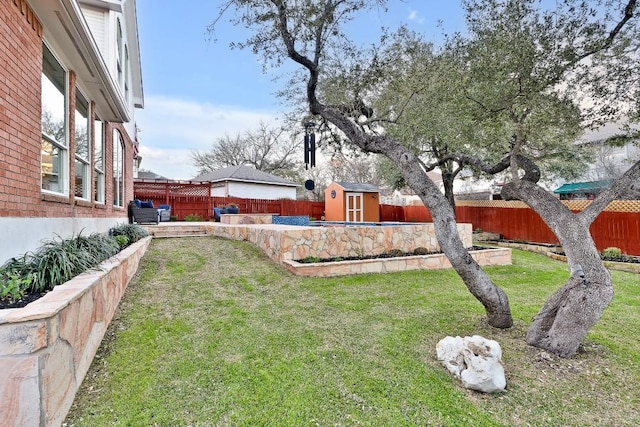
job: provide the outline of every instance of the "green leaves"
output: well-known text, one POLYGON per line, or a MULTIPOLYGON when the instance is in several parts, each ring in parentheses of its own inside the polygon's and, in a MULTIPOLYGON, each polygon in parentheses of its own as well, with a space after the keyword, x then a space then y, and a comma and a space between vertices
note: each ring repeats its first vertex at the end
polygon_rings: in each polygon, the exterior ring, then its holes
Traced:
POLYGON ((120 243, 112 236, 123 236, 127 242, 132 243, 147 235, 147 231, 135 224, 124 224, 111 229, 109 235, 96 233, 84 237, 81 233, 68 239, 57 238, 46 242, 34 252, 29 252, 18 258, 13 258, 0 268, 0 299, 4 299, 3 294, 16 296, 26 292, 39 293, 50 290, 54 287, 63 283, 83 272, 97 267, 101 262, 116 254, 121 248, 120 243))

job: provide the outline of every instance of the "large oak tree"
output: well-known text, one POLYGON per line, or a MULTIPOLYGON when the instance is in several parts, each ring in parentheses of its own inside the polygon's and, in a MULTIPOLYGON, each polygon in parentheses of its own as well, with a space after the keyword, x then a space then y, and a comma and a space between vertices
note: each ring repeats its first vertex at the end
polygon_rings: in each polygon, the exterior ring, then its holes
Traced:
MULTIPOLYGON (((603 83, 602 77, 614 71, 630 85, 634 79, 626 72, 624 55, 634 58, 636 0, 591 2, 599 8, 592 10, 585 2, 568 0, 558 1, 556 10, 540 14, 535 0, 465 1, 469 34, 456 43, 469 68, 462 74, 467 84, 464 94, 477 108, 473 115, 479 126, 498 123, 509 130, 505 137, 492 140, 493 148, 487 157, 469 140, 466 150, 451 154, 443 160, 469 164, 487 173, 508 172, 512 181, 502 190, 505 197, 523 200, 537 212, 556 234, 563 245, 572 271, 569 281, 549 299, 535 319, 527 335, 529 343, 566 357, 573 355, 587 332, 598 319, 613 296, 611 277, 603 265, 589 233, 589 225, 609 202, 640 179, 640 164, 636 164, 580 214, 574 214, 538 185, 540 170, 532 153, 544 154, 549 144, 556 143, 552 135, 538 138, 536 120, 546 120, 541 111, 578 103, 578 94, 590 94, 596 101, 581 118, 594 122, 615 116, 619 111, 613 96, 619 82, 612 78, 603 83)), ((385 83, 384 67, 376 67, 376 74, 370 75, 354 62, 352 86, 340 103, 322 95, 325 78, 335 78, 329 71, 332 64, 343 63, 356 51, 344 33, 344 25, 357 11, 386 3, 361 0, 230 0, 222 6, 223 11, 235 6, 234 21, 253 29, 253 35, 239 46, 251 48, 268 62, 277 65, 288 59, 300 65, 306 73, 305 93, 310 113, 337 128, 354 144, 365 152, 383 154, 396 164, 407 184, 419 195, 433 215, 438 242, 469 290, 485 307, 490 325, 510 328, 512 321, 507 296, 496 286, 471 257, 459 239, 452 206, 427 175, 425 166, 412 146, 384 132, 384 119, 367 103, 372 93, 368 81, 385 83)))

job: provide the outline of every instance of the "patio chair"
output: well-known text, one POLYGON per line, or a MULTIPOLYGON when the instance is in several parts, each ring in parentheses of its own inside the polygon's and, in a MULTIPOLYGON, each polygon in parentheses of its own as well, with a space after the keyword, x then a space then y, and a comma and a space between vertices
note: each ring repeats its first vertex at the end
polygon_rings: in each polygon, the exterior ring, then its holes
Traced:
POLYGON ((227 213, 226 209, 222 208, 213 208, 214 217, 214 221, 216 222, 220 222, 221 218, 220 215, 225 214, 227 213))
POLYGON ((170 221, 171 213, 171 209, 170 205, 166 204, 160 204, 157 211, 158 213, 159 221, 162 222, 166 222, 170 221))
POLYGON ((159 219, 158 210, 154 207, 151 201, 146 202, 142 202, 137 199, 133 201, 130 201, 128 206, 129 220, 130 223, 147 224, 158 224, 159 219))

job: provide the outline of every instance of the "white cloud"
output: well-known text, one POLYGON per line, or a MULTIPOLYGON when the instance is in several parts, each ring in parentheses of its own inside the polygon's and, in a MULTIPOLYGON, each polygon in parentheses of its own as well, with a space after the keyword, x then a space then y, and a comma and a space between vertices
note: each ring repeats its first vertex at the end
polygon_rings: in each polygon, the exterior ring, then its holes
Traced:
POLYGON ((193 150, 207 150, 217 138, 222 137, 226 134, 232 135, 256 128, 260 122, 271 123, 276 122, 277 112, 253 110, 235 106, 224 106, 159 96, 145 96, 145 109, 136 111, 136 121, 141 132, 139 133, 140 150, 143 157, 141 168, 169 178, 186 180, 194 177, 197 172, 191 163, 190 154, 193 150))
POLYGON ((421 16, 417 10, 410 10, 408 18, 411 21, 413 21, 419 24, 425 23, 424 22, 425 18, 421 16))

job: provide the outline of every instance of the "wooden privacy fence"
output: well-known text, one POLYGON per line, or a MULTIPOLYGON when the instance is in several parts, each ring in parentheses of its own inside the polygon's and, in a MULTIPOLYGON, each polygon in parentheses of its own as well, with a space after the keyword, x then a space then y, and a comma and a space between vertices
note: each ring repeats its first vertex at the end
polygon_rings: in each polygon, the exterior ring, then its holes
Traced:
MULTIPOLYGON (((181 222, 188 215, 196 215, 207 221, 212 217, 213 207, 224 207, 231 203, 236 203, 240 209, 240 213, 271 213, 283 216, 305 216, 318 220, 324 218, 324 202, 299 201, 286 199, 278 200, 254 199, 245 199, 233 197, 210 197, 210 182, 196 183, 183 183, 134 181, 134 197, 143 200, 152 200, 155 206, 166 204, 171 205, 171 215, 181 222)), ((456 213, 459 222, 471 223, 473 228, 500 234, 504 239, 553 244, 559 243, 556 237, 536 213, 521 202, 472 200, 457 202, 456 213)), ((640 201, 614 201, 598 217, 589 228, 597 247, 601 251, 608 247, 618 247, 625 253, 631 255, 640 255, 640 201)), ((431 213, 423 206, 398 206, 381 204, 380 209, 380 221, 409 222, 432 222, 431 213)), ((573 211, 580 211, 586 207, 590 201, 562 201, 573 211)))
MULTIPOLYGON (((477 200, 479 201, 459 201, 456 207, 457 222, 471 223, 473 228, 500 234, 504 239, 553 244, 559 244, 558 240, 549 228, 534 211, 521 202, 493 201, 477 200)), ((610 204, 597 218, 589 228, 597 248, 601 251, 608 247, 618 247, 625 253, 629 255, 640 255, 640 201, 615 201, 610 204)), ((405 206, 400 208, 404 209, 404 221, 411 222, 433 222, 429 210, 423 206, 405 206)), ((385 205, 381 205, 381 221, 397 221, 401 214, 391 210, 385 205)), ((575 212, 581 211, 588 205, 589 201, 562 201, 568 208, 575 212)))
POLYGON ((207 220, 211 217, 212 207, 210 196, 210 182, 198 183, 193 182, 185 183, 134 181, 134 197, 144 201, 151 200, 156 207, 161 204, 167 204, 171 206, 171 216, 179 220, 183 220, 186 215, 197 215, 207 220))
POLYGON ((268 213, 277 214, 283 216, 308 216, 312 219, 319 220, 324 217, 324 202, 302 201, 287 199, 270 200, 264 199, 246 199, 234 197, 211 197, 213 207, 218 207, 223 208, 231 203, 237 204, 241 213, 268 213))
POLYGON ((283 216, 293 216, 306 215, 319 221, 324 215, 324 202, 301 201, 286 199, 277 200, 257 199, 246 199, 234 197, 210 197, 210 182, 199 182, 179 183, 136 180, 134 184, 134 198, 153 201, 154 205, 167 204, 171 206, 171 216, 182 222, 186 216, 195 215, 205 220, 212 219, 214 207, 225 207, 231 203, 237 204, 240 209, 240 213, 271 213, 283 216))

